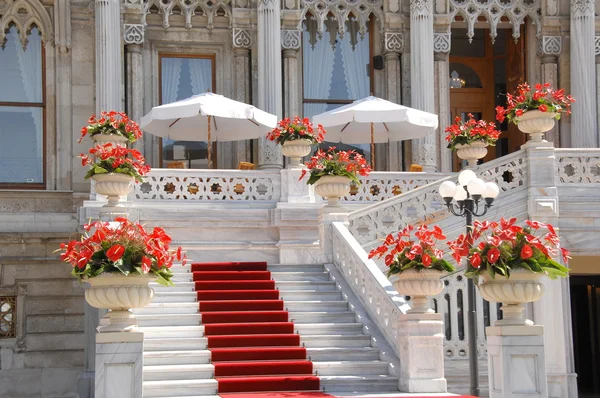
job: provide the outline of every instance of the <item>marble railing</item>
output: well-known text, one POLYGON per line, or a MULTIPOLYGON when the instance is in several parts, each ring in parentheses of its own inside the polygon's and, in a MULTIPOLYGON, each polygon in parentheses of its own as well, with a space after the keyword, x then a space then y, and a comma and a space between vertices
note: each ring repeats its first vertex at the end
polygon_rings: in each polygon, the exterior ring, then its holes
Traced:
POLYGON ((562 149, 555 149, 555 163, 557 168, 558 178, 557 184, 595 184, 600 183, 600 149, 580 148, 575 149, 571 148, 566 148, 562 149))
POLYGON ((252 202, 261 201, 277 202, 280 198, 281 192, 280 172, 235 170, 167 169, 153 169, 144 179, 144 183, 136 184, 134 196, 135 200, 167 200, 190 201, 248 201, 252 202))
POLYGON ((361 185, 351 184, 351 193, 340 201, 349 202, 379 202, 403 194, 420 187, 439 180, 451 174, 445 173, 400 172, 399 172, 373 172, 367 177, 360 177, 361 185))
POLYGON ((395 350, 396 355, 399 355, 398 338, 398 323, 401 313, 409 308, 404 299, 394 288, 387 278, 373 261, 368 259, 368 256, 342 222, 333 222, 332 227, 333 264, 344 277, 346 281, 360 301, 363 307, 395 350))
MULTIPOLYGON (((349 230, 363 247, 367 247, 390 233, 401 230, 405 225, 432 220, 447 216, 446 209, 438 192, 438 188, 441 182, 447 180, 456 181, 457 176, 450 176, 418 188, 409 192, 353 212, 349 215, 349 230)), ((526 188, 527 165, 523 150, 486 163, 479 166, 474 170, 482 180, 496 182, 502 193, 526 188)))

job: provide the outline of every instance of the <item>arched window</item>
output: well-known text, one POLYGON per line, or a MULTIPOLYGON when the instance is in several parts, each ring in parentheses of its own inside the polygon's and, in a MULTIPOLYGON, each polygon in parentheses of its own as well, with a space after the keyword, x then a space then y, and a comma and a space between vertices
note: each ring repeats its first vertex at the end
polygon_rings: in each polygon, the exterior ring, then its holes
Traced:
MULTIPOLYGON (((339 32, 338 22, 330 15, 324 22, 324 31, 320 35, 317 20, 308 14, 303 25, 303 111, 304 117, 312 117, 316 115, 370 95, 372 82, 371 53, 371 34, 370 29, 361 29, 360 22, 351 15, 345 22, 343 36, 339 32)), ((354 149, 358 150, 369 158, 369 145, 354 145, 354 149)), ((341 144, 333 143, 323 143, 323 147, 334 145, 341 148, 341 144)))
POLYGON ((22 40, 20 33, 16 26, 12 25, 8 29, 4 42, 0 42, 0 187, 44 187, 45 177, 44 169, 45 161, 45 126, 44 63, 42 40, 39 29, 34 25, 27 31, 26 40, 22 40))

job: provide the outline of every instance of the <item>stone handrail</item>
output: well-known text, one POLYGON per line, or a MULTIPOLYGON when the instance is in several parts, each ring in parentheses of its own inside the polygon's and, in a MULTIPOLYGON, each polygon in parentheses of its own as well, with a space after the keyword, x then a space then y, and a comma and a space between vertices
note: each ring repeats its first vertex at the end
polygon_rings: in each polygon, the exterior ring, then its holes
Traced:
POLYGON ((281 191, 281 178, 279 172, 246 170, 215 170, 187 169, 154 169, 144 178, 144 182, 136 185, 134 195, 135 200, 169 200, 192 201, 259 201, 276 202, 280 199, 281 191))
POLYGON ((361 185, 351 184, 350 194, 340 200, 343 202, 379 202, 403 194, 420 187, 439 180, 450 175, 449 173, 402 172, 372 172, 368 177, 360 177, 361 185))
MULTIPOLYGON (((456 181, 456 174, 413 190, 409 192, 353 212, 349 215, 349 230, 363 247, 367 246, 390 233, 398 231, 408 224, 431 221, 437 218, 447 216, 445 207, 438 192, 439 185, 442 181, 449 180, 456 181)), ((480 165, 474 170, 483 180, 496 182, 500 188, 501 193, 526 188, 527 165, 523 150, 480 165)))
POLYGON ((398 337, 398 322, 401 314, 410 308, 404 299, 394 288, 387 278, 373 261, 368 259, 368 255, 360 246, 343 223, 339 222, 332 223, 333 262, 338 271, 343 274, 344 278, 361 302, 363 307, 394 349, 395 353, 399 356, 398 337))
POLYGON ((600 148, 556 148, 555 155, 558 178, 557 184, 596 184, 600 183, 600 148))

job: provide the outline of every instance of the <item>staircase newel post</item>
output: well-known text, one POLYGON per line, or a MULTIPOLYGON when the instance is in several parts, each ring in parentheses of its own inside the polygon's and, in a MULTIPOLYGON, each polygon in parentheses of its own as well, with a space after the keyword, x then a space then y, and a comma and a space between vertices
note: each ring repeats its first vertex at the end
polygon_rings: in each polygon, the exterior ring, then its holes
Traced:
POLYGON ((143 332, 108 332, 106 333, 96 333, 95 383, 95 398, 142 398, 143 376, 143 332))

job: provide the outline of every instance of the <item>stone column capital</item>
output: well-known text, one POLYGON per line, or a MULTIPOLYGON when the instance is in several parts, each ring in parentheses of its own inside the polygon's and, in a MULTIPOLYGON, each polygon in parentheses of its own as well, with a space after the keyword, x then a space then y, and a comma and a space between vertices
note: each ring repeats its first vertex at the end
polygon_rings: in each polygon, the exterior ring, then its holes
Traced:
POLYGON ((394 51, 386 51, 383 56, 386 62, 389 61, 399 61, 399 54, 401 53, 394 51))
POLYGON ((233 48, 242 48, 247 49, 252 47, 252 32, 248 29, 237 28, 233 28, 232 32, 233 48))
POLYGON ((448 33, 434 33, 433 46, 434 52, 437 56, 437 53, 449 53, 451 49, 451 33, 447 32, 448 33))
POLYGON ((540 51, 541 55, 545 55, 556 56, 560 55, 562 48, 562 36, 542 36, 540 43, 540 51))
POLYGON ((123 39, 126 44, 143 44, 144 40, 144 25, 140 24, 124 24, 124 28, 123 39))
POLYGON ((142 52, 142 48, 143 48, 141 44, 127 44, 126 47, 127 52, 130 53, 141 54, 142 52))
POLYGON ((249 57, 250 49, 246 48, 234 48, 233 54, 234 52, 234 57, 249 57))
POLYGON ((282 48, 286 50, 291 49, 296 50, 300 49, 301 45, 301 30, 281 30, 281 42, 282 48))
POLYGON ((385 32, 385 50, 389 52, 403 53, 404 48, 404 38, 403 33, 399 32, 385 32))
POLYGON ((296 49, 284 49, 283 52, 283 58, 286 59, 293 59, 297 58, 298 54, 298 50, 296 49))
POLYGON ((433 12, 433 0, 410 0, 410 11, 411 15, 431 15, 433 12))
POLYGON ((571 18, 577 18, 589 16, 594 17, 595 4, 594 0, 570 0, 571 10, 571 18))

